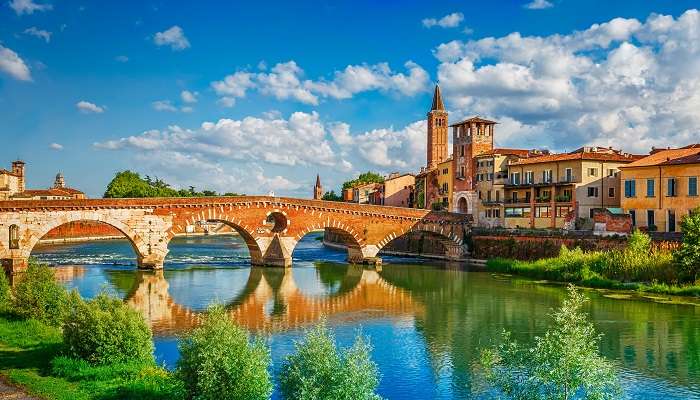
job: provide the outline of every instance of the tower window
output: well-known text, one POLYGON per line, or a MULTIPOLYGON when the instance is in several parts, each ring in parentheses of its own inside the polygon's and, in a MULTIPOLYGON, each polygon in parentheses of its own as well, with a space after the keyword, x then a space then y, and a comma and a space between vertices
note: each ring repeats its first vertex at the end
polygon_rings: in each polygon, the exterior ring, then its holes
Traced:
POLYGON ((19 249, 19 227, 16 225, 11 225, 9 228, 9 248, 12 249, 19 249))

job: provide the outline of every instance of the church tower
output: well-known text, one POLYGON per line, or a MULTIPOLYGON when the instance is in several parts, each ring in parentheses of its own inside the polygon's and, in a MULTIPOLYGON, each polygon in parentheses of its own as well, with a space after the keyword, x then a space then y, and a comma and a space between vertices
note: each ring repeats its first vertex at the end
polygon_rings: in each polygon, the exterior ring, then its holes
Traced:
POLYGON ((320 180, 320 177, 317 173, 316 185, 315 183, 314 190, 314 195, 313 199, 316 200, 321 200, 323 196, 323 191, 320 180))
POLYGON ((435 168, 438 163, 445 161, 448 157, 448 114, 444 106, 439 85, 436 84, 431 108, 427 115, 427 170, 435 168))

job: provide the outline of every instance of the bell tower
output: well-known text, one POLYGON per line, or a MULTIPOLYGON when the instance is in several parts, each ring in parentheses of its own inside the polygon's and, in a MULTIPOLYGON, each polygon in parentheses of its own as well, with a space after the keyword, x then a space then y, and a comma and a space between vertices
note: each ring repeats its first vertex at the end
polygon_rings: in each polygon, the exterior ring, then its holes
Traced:
POLYGON ((444 106, 439 85, 436 84, 431 108, 427 115, 427 170, 435 168, 439 162, 445 161, 448 157, 448 114, 444 106))
POLYGON ((314 188, 314 200, 321 200, 323 197, 323 191, 320 180, 320 177, 317 173, 317 177, 316 182, 314 188))

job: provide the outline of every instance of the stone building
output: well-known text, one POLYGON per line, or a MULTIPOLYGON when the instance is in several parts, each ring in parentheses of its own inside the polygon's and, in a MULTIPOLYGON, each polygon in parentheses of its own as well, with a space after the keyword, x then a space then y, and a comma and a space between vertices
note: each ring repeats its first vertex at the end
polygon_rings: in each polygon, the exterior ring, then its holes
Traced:
POLYGON ((323 191, 322 186, 320 180, 320 176, 317 174, 316 182, 314 188, 314 192, 313 199, 316 200, 321 200, 323 197, 323 191))
POLYGON ((25 162, 18 160, 13 162, 11 172, 0 168, 0 200, 55 200, 82 199, 86 198, 85 194, 81 191, 66 186, 65 179, 61 173, 57 173, 53 186, 47 189, 26 189, 25 184, 26 180, 25 173, 25 162))
POLYGON ((493 150, 494 138, 494 129, 497 122, 484 119, 476 116, 451 125, 453 129, 453 161, 454 181, 452 191, 452 211, 476 215, 477 203, 476 183, 477 157, 493 150))
POLYGON ((25 191, 25 162, 18 160, 12 163, 11 170, 0 169, 0 200, 8 200, 14 195, 25 191))
POLYGON ((593 218, 593 209, 602 208, 620 208, 620 168, 637 160, 641 157, 610 148, 598 147, 583 147, 572 152, 560 154, 549 154, 521 159, 508 165, 508 180, 504 187, 505 206, 504 210, 505 226, 509 228, 521 227, 538 228, 563 228, 565 223, 580 218, 593 218))
POLYGON ((700 191, 697 186, 700 178, 700 144, 695 144, 677 149, 653 149, 649 155, 636 161, 620 167, 622 191, 621 208, 631 215, 633 225, 647 229, 668 232, 674 232, 679 230, 679 224, 683 217, 700 207, 700 191))

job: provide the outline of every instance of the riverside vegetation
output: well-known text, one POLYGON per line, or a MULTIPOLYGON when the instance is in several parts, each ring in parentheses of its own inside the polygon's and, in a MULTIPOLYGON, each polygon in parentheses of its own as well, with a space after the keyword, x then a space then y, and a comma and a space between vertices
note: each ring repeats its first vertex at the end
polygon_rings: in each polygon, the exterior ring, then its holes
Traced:
POLYGON ((510 259, 496 258, 487 261, 487 269, 492 272, 511 273, 537 279, 576 283, 585 286, 598 288, 623 289, 662 294, 693 296, 700 296, 700 284, 698 280, 700 272, 700 208, 682 220, 683 242, 679 248, 673 251, 661 249, 653 245, 650 236, 635 229, 628 239, 627 245, 623 250, 593 251, 584 252, 579 248, 569 249, 563 245, 558 256, 534 261, 519 261, 510 259))
MULTIPOLYGON (((49 399, 231 399, 268 399, 272 391, 270 350, 262 338, 252 338, 248 332, 231 321, 222 306, 214 305, 210 307, 203 323, 180 341, 181 357, 175 371, 169 371, 154 362, 152 333, 143 316, 120 300, 102 292, 90 300, 84 300, 75 291, 69 292, 55 280, 53 270, 47 266, 31 262, 27 272, 15 287, 11 288, 4 273, 0 273, 0 375, 34 395, 49 399)), ((378 399, 375 390, 379 381, 377 368, 370 358, 371 346, 360 335, 352 348, 339 355, 332 333, 323 325, 308 331, 305 339, 296 345, 297 353, 289 356, 282 367, 285 373, 281 383, 285 399, 378 399)))

